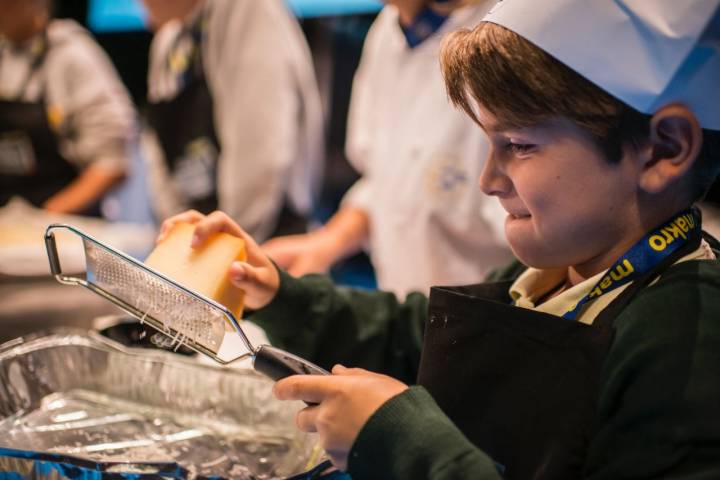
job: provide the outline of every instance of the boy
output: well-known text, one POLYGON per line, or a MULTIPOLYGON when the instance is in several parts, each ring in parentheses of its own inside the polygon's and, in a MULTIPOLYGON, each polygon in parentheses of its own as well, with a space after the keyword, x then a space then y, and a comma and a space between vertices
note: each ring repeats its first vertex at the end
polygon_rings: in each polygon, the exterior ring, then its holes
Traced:
POLYGON ((443 49, 443 70, 451 100, 464 108, 488 136, 492 148, 479 181, 482 191, 497 197, 507 211, 506 236, 520 263, 494 275, 491 283, 462 287, 435 287, 428 301, 416 293, 400 304, 389 294, 335 288, 318 275, 294 279, 276 269, 246 234, 219 212, 204 217, 192 211, 166 222, 165 229, 178 220, 197 222, 195 244, 200 244, 208 234, 221 229, 245 237, 250 251, 248 263, 234 264, 230 272, 236 285, 246 290, 248 306, 258 310, 251 318, 265 328, 273 342, 325 365, 338 362, 359 365, 391 376, 335 365, 332 376, 295 376, 276 383, 275 394, 282 399, 300 399, 317 404, 298 412, 298 427, 316 432, 334 463, 355 478, 502 478, 574 478, 717 478, 720 474, 720 382, 720 266, 711 247, 716 241, 701 236, 699 214, 691 207, 716 177, 720 119, 716 91, 706 87, 718 79, 719 52, 704 46, 718 20, 718 2, 695 2, 692 16, 679 15, 681 3, 644 5, 560 0, 533 7, 531 1, 505 0, 474 31, 454 34, 443 49), (632 38, 615 57, 632 57, 637 70, 613 70, 613 57, 602 59, 611 39, 632 38), (636 71, 654 76, 636 83, 636 71))

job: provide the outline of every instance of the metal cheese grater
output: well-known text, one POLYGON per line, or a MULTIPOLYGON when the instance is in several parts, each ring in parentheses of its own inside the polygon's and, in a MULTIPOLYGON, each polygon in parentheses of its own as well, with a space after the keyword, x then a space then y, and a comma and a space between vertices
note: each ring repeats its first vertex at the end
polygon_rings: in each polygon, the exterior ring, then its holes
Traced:
POLYGON ((46 228, 45 243, 52 275, 61 283, 82 286, 113 303, 140 321, 167 335, 177 347, 184 345, 222 364, 226 364, 251 356, 256 370, 275 380, 297 374, 329 374, 326 370, 288 352, 266 345, 253 346, 233 314, 224 306, 177 283, 128 255, 100 242, 71 225, 51 224, 46 228), (81 239, 84 247, 86 268, 85 277, 63 275, 53 230, 59 229, 70 231, 81 239), (229 359, 220 358, 219 354, 226 332, 227 323, 238 334, 248 351, 229 359))

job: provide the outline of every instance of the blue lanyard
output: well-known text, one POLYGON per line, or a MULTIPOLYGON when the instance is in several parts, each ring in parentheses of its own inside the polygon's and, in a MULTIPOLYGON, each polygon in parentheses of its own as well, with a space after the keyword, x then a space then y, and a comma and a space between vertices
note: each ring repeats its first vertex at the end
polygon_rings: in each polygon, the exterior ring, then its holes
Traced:
POLYGON ((586 303, 603 295, 642 276, 691 240, 701 235, 701 222, 699 212, 695 209, 689 209, 675 215, 667 222, 651 231, 615 262, 595 286, 562 317, 568 319, 574 319, 586 303))

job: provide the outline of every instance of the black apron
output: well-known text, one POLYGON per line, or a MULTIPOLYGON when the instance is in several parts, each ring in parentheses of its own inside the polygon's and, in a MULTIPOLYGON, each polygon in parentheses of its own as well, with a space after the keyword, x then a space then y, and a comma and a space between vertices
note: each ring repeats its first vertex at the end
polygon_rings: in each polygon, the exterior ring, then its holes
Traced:
POLYGON ((77 178, 80 171, 61 155, 57 136, 50 126, 48 120, 48 110, 44 95, 38 102, 20 101, 33 74, 42 64, 46 55, 48 42, 46 38, 43 49, 30 67, 28 75, 15 99, 0 101, 0 206, 5 205, 12 196, 21 196, 34 205, 39 207, 51 197, 77 178))
MULTIPOLYGON (((217 185, 217 164, 220 148, 214 123, 214 114, 213 101, 203 69, 201 53, 201 42, 204 32, 205 18, 202 14, 196 23, 190 27, 189 33, 193 46, 188 54, 186 71, 177 73, 182 74, 183 87, 173 99, 148 104, 147 118, 150 125, 157 135, 172 182, 188 206, 205 214, 209 213, 218 208, 217 185)), ((180 34, 178 41, 186 35, 180 34)))
POLYGON ((698 248, 700 240, 699 236, 671 255, 644 276, 635 280, 589 325, 533 310, 512 306, 508 291, 512 281, 463 287, 436 287, 431 290, 418 382, 426 388, 442 409, 473 443, 494 459, 507 479, 581 479, 587 447, 594 432, 595 411, 600 374, 605 356, 612 342, 614 319, 634 296, 677 260, 698 248))
MULTIPOLYGON (((217 182, 217 166, 221 145, 216 133, 212 94, 207 83, 202 60, 202 45, 209 8, 192 24, 187 33, 178 37, 178 42, 185 36, 189 35, 193 42, 193 46, 187 57, 187 68, 183 75, 183 89, 172 99, 148 104, 147 121, 156 133, 162 149, 171 180, 187 206, 206 214, 218 209, 217 182)), ((270 237, 302 233, 307 232, 307 220, 290 208, 286 199, 278 215, 278 220, 274 230, 270 237)))

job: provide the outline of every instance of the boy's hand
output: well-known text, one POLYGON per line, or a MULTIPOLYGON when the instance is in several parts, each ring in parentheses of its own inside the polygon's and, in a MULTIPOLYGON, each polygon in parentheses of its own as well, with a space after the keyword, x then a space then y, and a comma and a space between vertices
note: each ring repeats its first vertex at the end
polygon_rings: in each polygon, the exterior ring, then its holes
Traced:
POLYGON ((357 368, 349 369, 337 364, 332 370, 332 376, 309 375, 298 375, 279 380, 272 389, 277 398, 283 400, 301 400, 319 405, 306 407, 297 414, 296 421, 299 429, 309 432, 318 432, 321 445, 329 455, 334 465, 343 470, 347 468, 347 458, 350 450, 360 431, 372 414, 385 402, 409 388, 405 384, 388 376, 357 368))
POLYGON ((195 229, 191 246, 195 248, 200 247, 213 233, 224 232, 242 238, 245 242, 247 257, 247 262, 235 262, 231 265, 229 273, 232 284, 245 291, 245 305, 252 309, 258 309, 267 305, 275 296, 279 287, 279 275, 275 266, 261 250, 257 243, 230 218, 224 212, 216 211, 206 216, 194 210, 189 210, 166 220, 162 223, 160 233, 156 241, 161 242, 176 223, 181 222, 195 224, 195 229))

